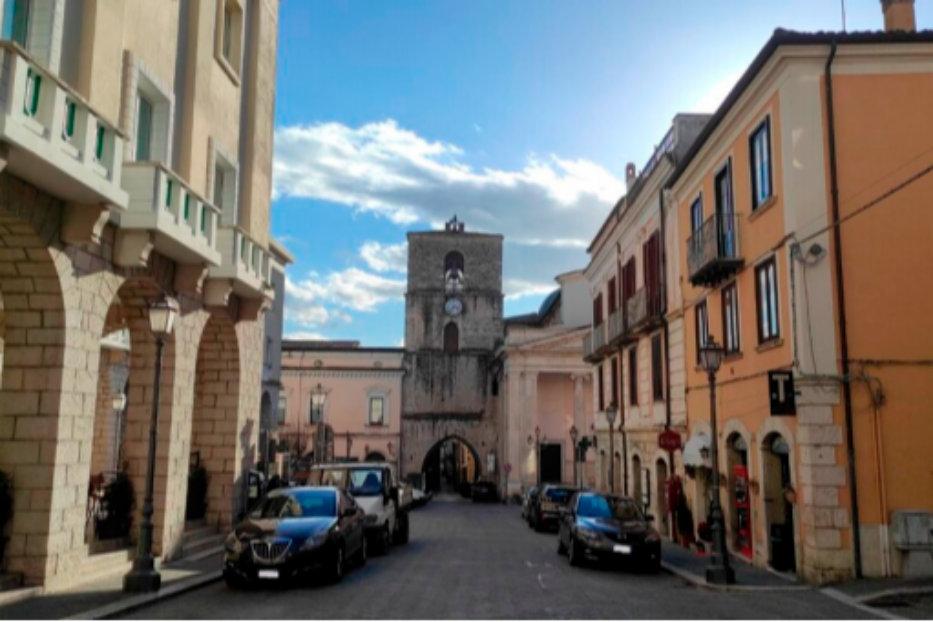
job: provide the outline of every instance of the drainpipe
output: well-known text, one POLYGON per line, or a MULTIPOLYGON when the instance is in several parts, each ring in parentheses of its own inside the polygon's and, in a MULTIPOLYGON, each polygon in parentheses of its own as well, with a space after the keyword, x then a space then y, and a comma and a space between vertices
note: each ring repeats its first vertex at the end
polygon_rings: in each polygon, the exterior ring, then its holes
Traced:
POLYGON ((854 562, 856 578, 862 578, 862 569, 859 512, 856 476, 853 422, 846 314, 844 271, 842 259, 842 241, 840 221, 838 178, 833 93, 832 67, 837 51, 837 43, 834 39, 825 69, 825 82, 827 113, 831 192, 834 243, 836 250, 834 254, 834 264, 837 287, 836 293, 839 325, 845 421, 849 484, 852 512, 854 562))
MULTIPOLYGON (((659 190, 660 236, 661 287, 662 305, 663 353, 665 380, 666 413, 665 430, 670 430, 672 421, 671 411, 672 407, 670 373, 669 342, 669 325, 666 315, 668 298, 667 279, 666 236, 666 225, 664 191, 663 185, 659 190)), ((670 516, 669 533, 672 538, 676 540, 676 508, 666 507, 667 515, 670 516)), ((669 466, 668 477, 673 478, 676 474, 674 458, 674 450, 669 452, 669 466)), ((667 483, 662 483, 666 490, 667 483)))

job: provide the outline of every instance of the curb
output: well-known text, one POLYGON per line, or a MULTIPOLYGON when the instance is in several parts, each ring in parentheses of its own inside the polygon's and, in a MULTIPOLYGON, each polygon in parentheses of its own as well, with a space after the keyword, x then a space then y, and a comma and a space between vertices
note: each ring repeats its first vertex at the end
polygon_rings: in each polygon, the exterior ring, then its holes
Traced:
POLYGON ((123 614, 134 611, 155 603, 172 598, 222 580, 222 573, 218 570, 175 582, 155 593, 136 596, 77 614, 65 619, 72 620, 95 620, 111 618, 119 614, 123 614))
POLYGON ((824 595, 836 601, 847 605, 855 609, 882 619, 893 620, 904 620, 905 618, 891 613, 883 609, 873 608, 861 602, 834 588, 824 588, 819 591, 824 595))
POLYGON ((662 560, 661 566, 664 571, 680 578, 698 587, 715 591, 728 592, 795 592, 810 591, 812 588, 808 585, 768 586, 748 585, 716 585, 707 583, 706 578, 696 574, 682 569, 662 560))
POLYGON ((933 586, 919 586, 915 587, 892 588, 866 594, 859 596, 849 597, 859 603, 869 604, 873 601, 889 597, 909 595, 920 595, 933 594, 933 586))

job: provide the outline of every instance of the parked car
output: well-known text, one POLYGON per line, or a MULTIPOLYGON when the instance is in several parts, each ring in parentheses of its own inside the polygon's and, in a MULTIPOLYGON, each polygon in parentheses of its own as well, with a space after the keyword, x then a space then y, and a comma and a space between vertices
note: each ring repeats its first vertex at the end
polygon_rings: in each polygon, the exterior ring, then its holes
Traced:
POLYGON ((411 486, 397 480, 395 466, 385 462, 374 462, 352 463, 341 462, 313 466, 309 471, 307 483, 313 486, 335 486, 347 491, 365 512, 365 532, 374 553, 387 554, 392 544, 407 544, 409 540, 409 514, 413 504, 411 486))
POLYGON ((323 572, 333 583, 341 580, 349 562, 354 561, 361 565, 366 563, 367 546, 363 528, 365 512, 348 494, 335 487, 279 489, 272 491, 257 504, 248 517, 237 525, 226 540, 223 575, 228 587, 239 588, 255 583, 288 581, 303 573, 323 572))
POLYGON ((565 507, 577 489, 569 486, 550 484, 546 484, 534 498, 529 510, 529 525, 536 531, 542 531, 558 524, 560 517, 560 509, 565 507))
POLYGON ((475 503, 480 502, 499 502, 497 486, 492 482, 487 480, 479 480, 473 484, 471 494, 472 501, 475 503))
POLYGON ((415 508, 426 505, 433 497, 433 492, 426 489, 426 479, 422 473, 417 474, 409 474, 408 479, 408 483, 412 491, 412 503, 415 508))
POLYGON ((567 554, 571 566, 578 566, 587 561, 596 561, 628 563, 651 572, 656 572, 660 569, 661 557, 661 543, 659 534, 651 525, 652 517, 643 513, 638 503, 630 498, 587 492, 574 495, 571 501, 561 514, 558 536, 558 554, 567 554))
POLYGON ((530 524, 530 509, 533 503, 533 499, 537 495, 538 489, 535 485, 527 489, 522 496, 522 509, 521 518, 530 524))

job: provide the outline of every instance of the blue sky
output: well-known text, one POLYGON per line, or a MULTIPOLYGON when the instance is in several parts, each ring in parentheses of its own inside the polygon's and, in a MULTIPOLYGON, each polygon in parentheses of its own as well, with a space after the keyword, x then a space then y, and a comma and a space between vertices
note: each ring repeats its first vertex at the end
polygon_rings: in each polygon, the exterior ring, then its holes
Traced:
MULTIPOLYGON (((625 163, 632 161, 641 168, 677 112, 713 112, 776 27, 804 30, 839 30, 842 22, 839 0, 602 1, 508 0, 282 0, 280 16, 273 232, 297 257, 288 270, 286 335, 308 338, 357 339, 370 346, 399 346, 404 330, 405 232, 433 228, 457 212, 468 228, 505 234, 506 315, 534 311, 554 284, 555 274, 586 266, 585 247, 622 190, 625 163)), ((846 0, 848 30, 880 30, 882 19, 879 0, 846 0)), ((933 19, 932 2, 917 2, 918 27, 929 28, 933 19)))

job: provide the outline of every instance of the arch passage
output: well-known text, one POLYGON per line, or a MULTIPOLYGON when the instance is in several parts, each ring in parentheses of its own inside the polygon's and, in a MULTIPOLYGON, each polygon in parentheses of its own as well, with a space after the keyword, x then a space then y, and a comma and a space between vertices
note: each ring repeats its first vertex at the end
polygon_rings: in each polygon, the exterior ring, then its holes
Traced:
POLYGON ((444 490, 457 491, 461 485, 470 484, 478 479, 481 473, 481 463, 479 454, 471 444, 459 436, 451 435, 440 440, 431 447, 426 454, 421 468, 427 490, 438 491, 444 490))

